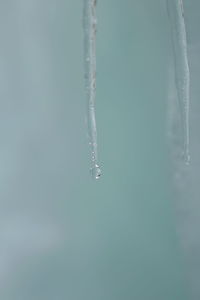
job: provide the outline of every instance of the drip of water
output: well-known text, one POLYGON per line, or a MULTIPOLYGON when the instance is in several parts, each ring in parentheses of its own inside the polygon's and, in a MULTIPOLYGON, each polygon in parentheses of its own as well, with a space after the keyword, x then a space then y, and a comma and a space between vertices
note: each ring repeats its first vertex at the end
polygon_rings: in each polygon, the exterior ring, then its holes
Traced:
POLYGON ((168 14, 171 26, 172 38, 174 54, 175 68, 175 72, 176 86, 178 97, 181 117, 183 137, 183 158, 186 164, 190 164, 189 141, 189 113, 190 91, 190 73, 188 61, 186 32, 184 17, 183 3, 182 0, 167 0, 167 6, 168 14))
POLYGON ((91 174, 93 178, 98 179, 99 179, 99 178, 101 175, 101 170, 99 166, 98 165, 94 165, 96 166, 92 167, 90 171, 91 171, 91 174))
POLYGON ((101 171, 98 163, 97 134, 96 124, 95 109, 96 87, 96 27, 97 23, 96 14, 96 0, 84 0, 83 18, 84 36, 84 54, 85 76, 86 87, 87 101, 87 119, 89 143, 91 156, 91 168, 90 168, 93 179, 97 179, 101 176, 101 171))

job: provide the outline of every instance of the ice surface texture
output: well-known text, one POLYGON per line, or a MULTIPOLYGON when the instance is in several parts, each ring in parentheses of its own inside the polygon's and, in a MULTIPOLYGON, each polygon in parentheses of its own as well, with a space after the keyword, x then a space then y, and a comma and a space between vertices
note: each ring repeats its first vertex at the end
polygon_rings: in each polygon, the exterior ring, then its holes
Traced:
POLYGON ((188 164, 190 160, 189 145, 189 113, 190 91, 190 73, 188 61, 187 46, 186 31, 184 17, 183 3, 182 0, 167 0, 167 6, 169 18, 171 26, 172 39, 173 45, 174 56, 175 68, 175 73, 176 85, 179 103, 181 117, 183 138, 183 154, 185 162, 188 164))
POLYGON ((96 27, 97 23, 96 14, 96 0, 84 0, 83 20, 84 34, 84 54, 85 76, 86 87, 87 103, 87 119, 89 143, 91 156, 91 174, 93 178, 97 179, 101 176, 101 171, 98 162, 97 139, 96 119, 95 114, 96 85, 96 27))

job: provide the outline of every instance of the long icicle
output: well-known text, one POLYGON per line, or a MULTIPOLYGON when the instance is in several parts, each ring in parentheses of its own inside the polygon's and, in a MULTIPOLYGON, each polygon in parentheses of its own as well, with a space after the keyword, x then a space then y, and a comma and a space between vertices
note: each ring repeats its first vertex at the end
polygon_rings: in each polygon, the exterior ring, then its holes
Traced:
POLYGON ((175 71, 176 85, 178 97, 181 116, 182 127, 183 135, 183 152, 185 163, 189 164, 190 160, 189 145, 189 113, 190 91, 190 73, 188 61, 187 46, 186 31, 184 17, 183 3, 182 0, 167 0, 167 6, 169 18, 171 26, 172 37, 174 53, 175 67, 175 71))
POLYGON ((85 78, 86 83, 87 105, 87 119, 89 142, 91 157, 91 166, 90 170, 93 178, 98 179, 101 175, 101 170, 98 163, 97 138, 96 120, 95 113, 96 86, 96 26, 97 22, 96 15, 96 0, 83 0, 84 2, 83 16, 84 36, 84 48, 85 78))

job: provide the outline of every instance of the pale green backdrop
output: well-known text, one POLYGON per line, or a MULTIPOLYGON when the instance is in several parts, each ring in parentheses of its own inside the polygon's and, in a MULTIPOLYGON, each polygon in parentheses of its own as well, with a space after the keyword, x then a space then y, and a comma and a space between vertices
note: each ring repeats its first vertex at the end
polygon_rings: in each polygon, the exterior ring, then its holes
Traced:
POLYGON ((0 216, 1 233, 0 262, 0 292, 2 300, 181 300, 188 299, 184 260, 176 229, 175 207, 166 137, 168 67, 171 53, 170 34, 165 1, 98 0, 97 79, 97 101, 96 105, 99 149, 99 157, 103 174, 97 183, 91 179, 89 173, 89 158, 85 120, 86 103, 84 89, 82 11, 83 1, 57 0, 0 1, 0 35, 1 39, 0 56, 0 89, 1 93, 0 118, 1 153, 0 158, 1 197, 0 216))

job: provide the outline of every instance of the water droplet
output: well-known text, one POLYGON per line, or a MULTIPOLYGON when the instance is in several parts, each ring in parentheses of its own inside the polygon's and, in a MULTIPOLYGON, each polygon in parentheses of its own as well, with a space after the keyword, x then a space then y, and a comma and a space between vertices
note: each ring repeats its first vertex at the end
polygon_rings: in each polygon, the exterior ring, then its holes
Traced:
POLYGON ((189 153, 184 153, 183 151, 182 157, 183 155, 183 159, 184 163, 188 166, 189 164, 190 166, 191 158, 189 153))
POLYGON ((99 179, 102 173, 100 167, 96 164, 95 166, 90 169, 92 177, 95 179, 99 179))

